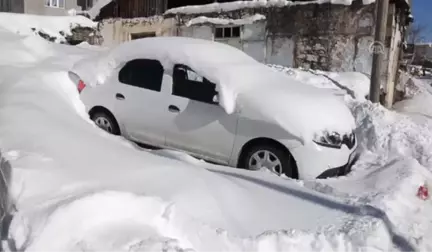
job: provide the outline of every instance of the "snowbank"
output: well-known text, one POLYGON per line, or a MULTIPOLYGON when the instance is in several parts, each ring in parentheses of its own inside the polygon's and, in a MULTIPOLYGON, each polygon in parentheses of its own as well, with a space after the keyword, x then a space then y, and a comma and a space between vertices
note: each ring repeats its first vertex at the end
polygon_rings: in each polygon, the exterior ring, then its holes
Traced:
POLYGON ((365 101, 365 99, 369 95, 370 79, 367 75, 359 72, 329 72, 291 68, 278 65, 268 65, 276 70, 287 74, 291 77, 305 84, 314 86, 318 88, 329 89, 335 92, 335 94, 347 94, 356 99, 361 101, 365 101))
MULTIPOLYGON (((0 119, 4 122, 0 126, 1 149, 13 168, 12 197, 18 210, 14 215, 9 235, 16 247, 29 251, 50 250, 62 251, 85 250, 124 250, 129 248, 157 250, 171 248, 201 251, 245 251, 266 249, 275 235, 265 234, 269 230, 283 230, 287 227, 304 230, 316 230, 317 224, 324 226, 342 225, 343 218, 349 218, 350 213, 328 208, 325 204, 316 205, 315 199, 336 203, 337 199, 306 190, 295 183, 289 183, 271 175, 251 174, 245 171, 236 171, 231 168, 216 168, 212 171, 138 150, 121 139, 108 135, 89 122, 74 85, 69 81, 64 67, 60 65, 52 66, 39 65, 25 68, 1 68, 0 119), (259 249, 254 236, 259 236, 267 245, 259 249), (32 127, 28 127, 28 121, 32 121, 32 127), (19 75, 24 69, 26 76, 19 75), (315 221, 304 221, 306 217, 315 221)), ((322 241, 331 244, 324 236, 322 241)))
POLYGON ((23 14, 7 13, 0 13, 0 28, 15 33, 22 35, 28 35, 42 33, 56 39, 56 42, 64 42, 66 36, 72 35, 71 30, 78 27, 96 28, 97 24, 82 16, 44 16, 23 14))
MULTIPOLYGON (((220 104, 229 115, 241 109, 245 116, 254 116, 253 119, 264 118, 279 125, 289 133, 304 141, 312 141, 316 134, 321 134, 326 131, 342 134, 350 134, 355 127, 353 117, 342 100, 331 95, 325 90, 319 89, 305 85, 258 62, 241 51, 226 44, 197 39, 177 37, 160 37, 132 41, 123 44, 106 53, 104 53, 92 60, 86 60, 75 65, 73 71, 79 75, 88 85, 93 86, 102 84, 110 77, 114 70, 129 61, 138 57, 154 59, 158 59, 163 66, 166 73, 170 74, 175 64, 183 64, 189 66, 200 75, 204 76, 214 83, 219 93, 220 104), (302 109, 298 109, 299 105, 302 109)), ((163 78, 172 78, 169 74, 163 78)))
MULTIPOLYGON (((29 48, 20 41, 21 37, 16 34, 16 50, 7 52, 8 56, 2 59, 0 70, 0 121, 0 147, 4 160, 12 166, 11 197, 17 209, 9 231, 8 242, 18 249, 33 251, 46 250, 68 251, 79 250, 115 250, 142 249, 146 250, 191 249, 198 251, 245 251, 266 249, 275 235, 265 233, 269 230, 284 230, 288 227, 303 230, 316 230, 317 226, 343 225, 343 220, 351 215, 347 212, 330 209, 325 204, 317 205, 314 199, 337 203, 336 199, 302 188, 296 183, 288 183, 270 174, 252 173, 219 167, 209 170, 200 167, 139 150, 122 139, 106 134, 90 122, 74 85, 67 76, 67 70, 77 59, 87 57, 84 51, 91 55, 93 51, 40 41, 43 51, 51 47, 51 57, 35 55, 34 62, 17 62, 20 56, 19 47, 25 52, 29 48), (303 215, 315 221, 304 221, 303 215), (255 242, 256 235, 262 242, 255 242)), ((322 242, 330 243, 324 236, 322 242)), ((11 34, 0 34, 11 38, 11 34)))
MULTIPOLYGON (((326 3, 348 5, 352 4, 353 0, 313 0, 305 2, 301 2, 297 1, 295 2, 287 0, 254 0, 250 1, 239 1, 223 3, 216 3, 204 5, 185 6, 171 9, 166 11, 164 15, 173 14, 195 14, 216 13, 233 11, 241 9, 252 8, 259 8, 282 7, 295 5, 316 4, 322 4, 326 3)), ((363 0, 363 4, 370 4, 376 1, 374 0, 363 0)))

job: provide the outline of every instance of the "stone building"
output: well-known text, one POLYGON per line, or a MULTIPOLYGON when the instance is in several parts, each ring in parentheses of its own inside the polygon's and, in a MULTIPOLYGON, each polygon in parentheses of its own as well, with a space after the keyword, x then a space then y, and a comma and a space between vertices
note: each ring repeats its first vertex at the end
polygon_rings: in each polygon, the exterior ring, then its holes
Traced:
POLYGON ((0 0, 0 12, 6 12, 21 13, 41 15, 51 15, 55 16, 68 15, 68 11, 72 9, 79 11, 85 10, 93 6, 93 2, 95 2, 98 0, 0 0))
POLYGON ((381 74, 383 82, 382 91, 385 96, 385 104, 390 107, 394 100, 395 87, 405 30, 410 20, 410 5, 406 0, 392 0, 388 17, 387 36, 385 45, 374 44, 374 29, 376 17, 376 3, 365 3, 361 0, 354 0, 348 5, 325 3, 319 4, 315 1, 227 1, 196 6, 181 6, 169 9, 172 5, 169 0, 159 0, 140 1, 142 8, 137 8, 137 0, 117 0, 104 7, 99 14, 100 28, 105 46, 112 46, 128 40, 151 36, 183 36, 207 39, 229 44, 242 50, 262 63, 277 64, 290 67, 299 67, 331 71, 356 71, 370 74, 372 62, 372 51, 379 49, 386 55, 386 66, 381 74), (140 9, 142 14, 133 10, 140 9))

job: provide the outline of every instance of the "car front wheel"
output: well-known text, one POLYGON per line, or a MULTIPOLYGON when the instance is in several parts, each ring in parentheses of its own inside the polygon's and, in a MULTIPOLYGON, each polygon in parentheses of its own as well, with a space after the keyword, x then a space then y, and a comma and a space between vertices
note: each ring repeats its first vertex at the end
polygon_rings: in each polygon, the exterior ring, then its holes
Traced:
POLYGON ((118 125, 116 121, 112 116, 107 113, 103 112, 96 112, 91 118, 99 128, 100 128, 111 134, 115 135, 119 135, 120 131, 118 125))
POLYGON ((259 145, 251 148, 247 153, 244 162, 245 163, 244 168, 251 170, 260 170, 263 168, 265 168, 276 174, 280 176, 284 174, 289 177, 293 178, 294 173, 293 170, 295 169, 293 164, 294 164, 292 156, 286 151, 280 148, 270 145, 259 145))

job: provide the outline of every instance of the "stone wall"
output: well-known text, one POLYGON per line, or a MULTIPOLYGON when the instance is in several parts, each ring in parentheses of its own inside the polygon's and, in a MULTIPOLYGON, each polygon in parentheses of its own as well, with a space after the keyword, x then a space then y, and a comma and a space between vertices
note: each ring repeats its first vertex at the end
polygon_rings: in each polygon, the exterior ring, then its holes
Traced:
MULTIPOLYGON (((363 5, 359 0, 350 6, 330 4, 308 4, 282 7, 245 9, 222 13, 206 13, 206 17, 215 17, 229 19, 240 19, 245 16, 250 16, 256 14, 263 14, 266 18, 262 38, 256 41, 262 41, 265 56, 255 56, 255 58, 267 63, 283 65, 293 67, 301 67, 332 71, 353 71, 370 72, 372 56, 369 52, 369 47, 373 40, 373 29, 375 17, 375 4, 363 5)), ((201 15, 177 15, 180 26, 184 26, 190 20, 201 15)), ((240 43, 244 44, 244 39, 242 35, 240 43)), ((242 50, 246 51, 243 45, 242 50)), ((209 23, 204 25, 211 26, 209 23)))

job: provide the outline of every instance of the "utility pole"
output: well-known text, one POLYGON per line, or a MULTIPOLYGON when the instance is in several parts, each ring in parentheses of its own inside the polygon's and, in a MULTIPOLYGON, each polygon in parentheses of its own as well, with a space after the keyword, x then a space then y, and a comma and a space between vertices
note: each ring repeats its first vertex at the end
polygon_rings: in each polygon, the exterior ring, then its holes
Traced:
POLYGON ((369 98, 374 103, 379 103, 380 101, 381 74, 384 66, 385 52, 385 45, 387 22, 388 18, 389 4, 389 0, 376 0, 377 8, 377 14, 375 32, 375 41, 371 47, 373 54, 372 70, 371 75, 370 93, 369 98))

